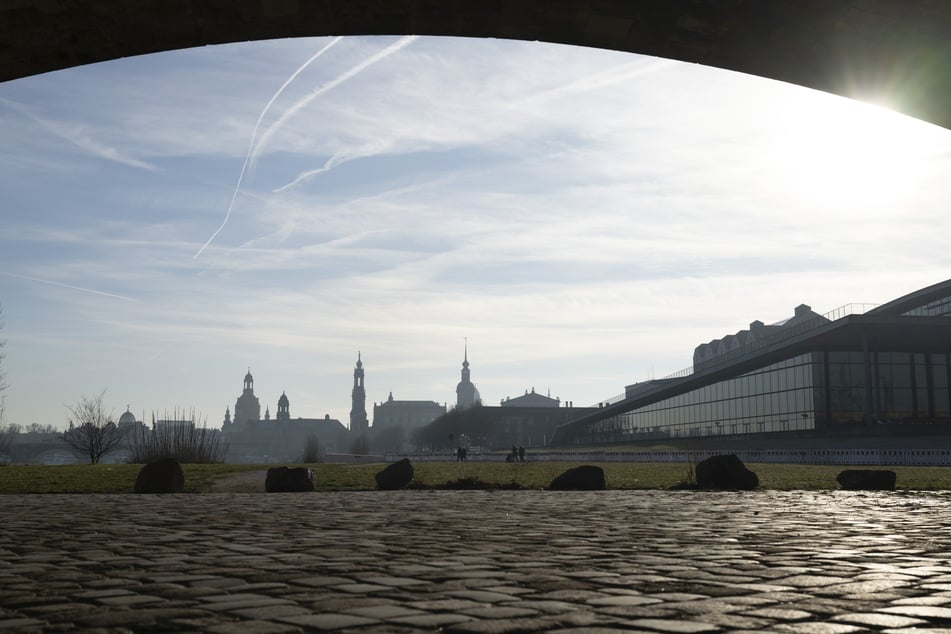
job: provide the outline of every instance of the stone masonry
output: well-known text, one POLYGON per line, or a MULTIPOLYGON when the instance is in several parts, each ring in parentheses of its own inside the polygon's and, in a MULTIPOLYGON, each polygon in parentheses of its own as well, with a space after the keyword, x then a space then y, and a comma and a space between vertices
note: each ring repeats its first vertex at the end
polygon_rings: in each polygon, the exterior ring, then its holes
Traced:
POLYGON ((942 493, 872 492, 695 492, 403 491, 287 494, 223 493, 172 496, 92 495, 0 496, 0 630, 279 632, 306 631, 403 632, 629 632, 682 633, 762 631, 813 633, 951 631, 951 496, 942 493))

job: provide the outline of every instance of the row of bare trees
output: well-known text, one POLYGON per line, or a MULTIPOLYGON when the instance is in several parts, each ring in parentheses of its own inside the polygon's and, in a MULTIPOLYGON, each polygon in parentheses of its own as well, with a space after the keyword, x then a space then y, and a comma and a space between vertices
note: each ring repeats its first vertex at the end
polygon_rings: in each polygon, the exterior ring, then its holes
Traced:
MULTIPOLYGON (((15 431, 9 428, 6 423, 6 407, 5 394, 7 385, 6 382, 6 375, 3 366, 3 361, 5 357, 4 348, 6 343, 6 339, 0 339, 0 455, 7 455, 15 431)), ((2 306, 0 306, 0 331, 4 325, 2 318, 2 306)))
POLYGON ((166 458, 174 458, 181 463, 194 464, 220 463, 224 461, 227 448, 222 441, 221 432, 208 429, 205 420, 197 427, 195 423, 198 419, 194 410, 187 414, 176 409, 170 419, 166 412, 164 425, 156 426, 154 422, 151 430, 144 425, 135 426, 128 434, 126 444, 130 453, 129 461, 133 463, 147 463, 166 458))
POLYGON ((94 397, 88 397, 84 396, 74 405, 66 407, 72 416, 69 422, 69 427, 63 436, 68 445, 76 451, 88 457, 91 464, 98 464, 103 456, 115 450, 122 444, 125 434, 111 419, 111 415, 105 411, 103 404, 104 391, 94 397))
POLYGON ((112 413, 105 410, 103 403, 105 391, 93 397, 82 397, 75 405, 67 407, 72 417, 63 438, 74 450, 88 457, 91 464, 98 464, 105 455, 122 447, 128 448, 129 454, 128 461, 134 463, 146 463, 165 458, 174 458, 182 463, 195 464, 223 462, 227 448, 222 442, 220 432, 208 429, 203 421, 200 427, 195 425, 196 417, 194 410, 187 413, 176 409, 171 418, 163 425, 150 428, 142 424, 122 429, 112 421, 112 413))
MULTIPOLYGON (((113 420, 113 413, 103 406, 105 390, 94 397, 83 396, 73 405, 66 407, 70 415, 69 427, 61 436, 72 449, 88 458, 91 464, 98 464, 104 456, 125 446, 130 452, 129 461, 136 463, 147 463, 158 459, 172 457, 185 464, 223 462, 227 448, 222 443, 220 433, 207 429, 204 423, 198 428, 194 423, 197 419, 194 411, 187 413, 175 410, 170 423, 150 430, 144 425, 121 429, 113 420)), ((10 446, 17 434, 23 431, 20 426, 6 424, 6 375, 3 367, 5 339, 0 339, 0 456, 9 455, 10 446)), ((43 427, 35 423, 24 431, 31 432, 50 432, 51 426, 43 427)), ((0 305, 0 331, 3 327, 2 309, 0 305)))

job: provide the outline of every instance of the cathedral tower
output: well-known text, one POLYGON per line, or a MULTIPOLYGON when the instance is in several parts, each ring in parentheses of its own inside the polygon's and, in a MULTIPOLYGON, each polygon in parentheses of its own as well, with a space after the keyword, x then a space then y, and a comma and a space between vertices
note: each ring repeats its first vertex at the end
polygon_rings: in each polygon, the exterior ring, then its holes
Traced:
POLYGON ((278 401, 278 409, 276 418, 278 422, 286 422, 290 420, 289 407, 289 400, 286 395, 286 392, 282 392, 282 394, 278 401))
POLYGON ((467 357, 467 341, 464 352, 464 360, 462 365, 461 380, 456 387, 457 399, 456 408, 461 410, 469 408, 481 402, 480 395, 476 387, 471 381, 470 376, 469 363, 467 357))
POLYGON ((244 379, 244 389, 242 395, 237 399, 234 411, 233 422, 237 425, 242 425, 250 421, 256 421, 260 419, 260 406, 258 398, 253 394, 253 378, 249 369, 244 379))
POLYGON ((354 381, 352 392, 352 408, 350 414, 350 432, 367 433, 369 426, 366 408, 366 398, 364 382, 364 370, 360 352, 358 352, 358 359, 353 373, 354 381))

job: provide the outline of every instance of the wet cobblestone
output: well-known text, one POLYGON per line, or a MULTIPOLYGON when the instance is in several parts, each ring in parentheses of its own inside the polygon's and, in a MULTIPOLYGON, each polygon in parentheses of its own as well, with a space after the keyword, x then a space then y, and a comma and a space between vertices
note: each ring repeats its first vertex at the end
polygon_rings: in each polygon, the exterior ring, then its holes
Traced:
POLYGON ((0 631, 128 630, 243 632, 347 631, 372 632, 630 632, 679 633, 763 631, 814 633, 951 631, 951 495, 940 493, 761 492, 719 493, 645 491, 567 492, 408 491, 295 494, 224 493, 169 496, 97 495, 0 496, 4 522, 0 537, 0 631))

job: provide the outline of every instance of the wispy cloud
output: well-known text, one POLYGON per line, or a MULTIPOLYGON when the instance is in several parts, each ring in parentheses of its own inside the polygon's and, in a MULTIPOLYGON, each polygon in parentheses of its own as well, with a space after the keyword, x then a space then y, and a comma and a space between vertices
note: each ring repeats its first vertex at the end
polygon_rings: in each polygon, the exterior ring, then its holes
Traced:
POLYGON ((327 172, 344 163, 364 157, 374 155, 376 152, 364 153, 354 152, 346 154, 335 154, 326 160, 323 165, 319 168, 304 171, 299 174, 290 182, 272 190, 272 193, 279 193, 287 190, 320 174, 327 172))
MULTIPOLYGON (((806 201, 824 195, 790 159, 795 146, 800 166, 823 150, 821 134, 803 134, 825 110, 795 107, 802 91, 719 71, 611 52, 514 41, 348 38, 305 71, 275 78, 272 70, 288 60, 311 59, 332 40, 290 40, 211 47, 87 67, 65 84, 41 77, 1 85, 0 154, 5 227, 0 254, 0 281, 11 371, 22 372, 16 382, 57 394, 104 386, 138 411, 184 402, 216 415, 237 396, 249 363, 265 405, 286 389, 296 414, 346 417, 356 350, 363 349, 369 399, 383 399, 391 387, 397 397, 451 400, 466 335, 476 382, 488 401, 551 383, 556 395, 585 405, 615 393, 653 368, 658 376, 688 366, 693 345, 744 327, 750 320, 779 321, 803 300, 822 312, 848 301, 882 301, 945 277, 950 269, 947 155, 908 165, 918 178, 899 208, 880 204, 874 212, 850 199, 835 209, 806 201), (85 161, 78 175, 72 151, 54 174, 44 163, 63 150, 58 135, 42 134, 8 101, 56 122, 116 121, 107 138, 127 156, 162 157, 163 171, 128 170, 115 161, 85 161), (210 217, 216 226, 225 215, 228 244, 196 254, 210 217), (96 357, 95 367, 78 380, 73 369, 96 357), (68 115, 50 105, 75 100, 68 115)), ((43 420, 45 404, 11 391, 15 415, 43 420)))
POLYGON ((18 279, 55 286, 68 289, 119 300, 131 302, 138 302, 138 299, 116 294, 64 283, 46 279, 43 279, 6 272, 2 273, 7 276, 18 279))
POLYGON ((628 82, 638 77, 656 73, 675 67, 679 63, 673 60, 653 59, 639 59, 600 71, 592 73, 558 86, 538 92, 523 99, 516 105, 521 107, 563 95, 576 94, 601 89, 628 82))
POLYGON ((27 118, 43 128, 48 132, 68 142, 94 157, 145 170, 158 170, 158 167, 148 162, 125 155, 119 150, 114 147, 102 144, 88 135, 81 126, 71 126, 57 122, 38 116, 25 106, 8 99, 0 97, 0 102, 10 109, 27 118))
POLYGON ((282 128, 287 121, 316 99, 358 75, 371 66, 385 59, 414 42, 418 36, 405 36, 364 60, 320 86, 285 110, 278 119, 266 129, 252 154, 251 164, 253 166, 260 152, 274 134, 282 128))
POLYGON ((333 39, 301 65, 281 86, 268 101, 262 110, 252 130, 247 152, 243 163, 223 222, 195 254, 193 258, 198 258, 205 249, 215 238, 225 226, 230 218, 233 207, 238 194, 255 145, 257 133, 262 121, 271 106, 283 92, 309 65, 342 39, 342 37, 337 37, 333 39))

